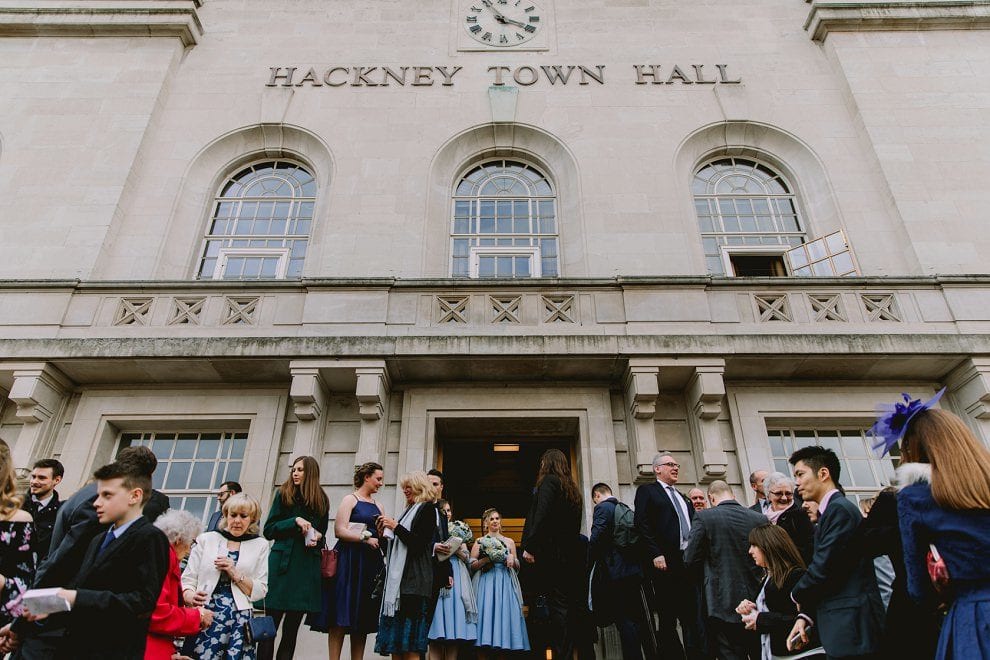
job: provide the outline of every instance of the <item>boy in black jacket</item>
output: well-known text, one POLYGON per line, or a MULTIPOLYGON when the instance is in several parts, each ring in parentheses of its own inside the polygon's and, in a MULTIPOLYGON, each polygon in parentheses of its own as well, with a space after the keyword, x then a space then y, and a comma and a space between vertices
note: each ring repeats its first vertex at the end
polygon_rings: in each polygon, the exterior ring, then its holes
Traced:
POLYGON ((168 542, 166 536, 142 516, 142 508, 151 492, 151 475, 157 463, 149 450, 148 456, 124 462, 118 461, 100 468, 94 475, 97 480, 97 497, 94 504, 100 523, 113 527, 94 538, 88 549, 80 571, 70 589, 61 589, 60 594, 71 606, 68 629, 57 658, 106 658, 142 660, 144 653, 149 619, 161 590, 168 564, 168 542))

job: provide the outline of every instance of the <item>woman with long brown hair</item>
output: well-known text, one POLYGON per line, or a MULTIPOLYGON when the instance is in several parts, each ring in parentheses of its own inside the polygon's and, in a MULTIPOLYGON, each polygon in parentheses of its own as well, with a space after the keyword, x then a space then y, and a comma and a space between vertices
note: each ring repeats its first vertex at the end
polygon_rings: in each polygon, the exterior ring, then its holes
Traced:
POLYGON ((8 624, 22 613, 21 596, 29 587, 33 580, 35 569, 35 556, 29 547, 33 531, 33 520, 30 514, 20 509, 22 498, 18 492, 10 449, 6 442, 0 439, 0 626, 8 624))
MULTIPOLYGON (((800 654, 804 657, 819 657, 815 651, 788 651, 787 646, 787 637, 798 614, 797 607, 790 596, 791 591, 805 572, 806 566, 798 549, 788 534, 777 525, 767 524, 750 530, 748 539, 750 544, 749 553, 756 565, 764 569, 765 579, 755 603, 748 600, 742 601, 735 611, 741 615, 745 628, 761 633, 761 660, 800 654)), ((808 645, 813 649, 819 645, 816 639, 808 645)), ((820 656, 824 658, 824 651, 819 648, 820 656)))
POLYGON ((951 601, 937 644, 936 658, 968 659, 990 658, 990 508, 990 451, 978 441, 964 421, 947 411, 931 408, 942 393, 924 404, 905 395, 905 402, 890 406, 874 427, 874 436, 888 449, 901 440, 901 463, 896 472, 901 489, 897 497, 897 511, 903 548, 908 594, 917 601, 931 605, 943 600, 951 601), (926 565, 929 553, 947 569, 949 589, 936 594, 926 565))
MULTIPOLYGON (((263 531, 265 538, 274 541, 269 557, 269 588, 264 604, 266 613, 273 616, 277 629, 284 617, 285 623, 277 655, 278 660, 290 660, 294 655, 298 628, 306 613, 321 611, 321 550, 328 525, 329 501, 320 484, 320 470, 318 461, 309 455, 293 459, 289 476, 276 493, 263 531)), ((274 639, 259 643, 258 654, 259 660, 272 660, 274 653, 274 639)))
MULTIPOLYGON (((559 449, 548 449, 541 458, 531 505, 522 537, 523 559, 531 566, 532 588, 539 595, 530 608, 531 617, 544 620, 547 639, 554 652, 554 657, 567 658, 571 656, 575 639, 574 631, 568 626, 569 610, 578 604, 585 563, 578 546, 582 508, 582 496, 572 476, 568 457, 559 449)), ((542 647, 534 643, 534 648, 542 647)))

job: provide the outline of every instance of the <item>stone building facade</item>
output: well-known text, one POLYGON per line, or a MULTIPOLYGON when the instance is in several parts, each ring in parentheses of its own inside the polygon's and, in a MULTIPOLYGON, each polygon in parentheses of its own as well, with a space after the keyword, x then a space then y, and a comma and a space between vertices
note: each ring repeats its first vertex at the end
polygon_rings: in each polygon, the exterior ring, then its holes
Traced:
POLYGON ((66 464, 68 491, 127 443, 151 443, 163 461, 157 483, 179 505, 207 514, 218 481, 233 477, 263 498, 286 476, 289 457, 309 453, 321 459, 323 483, 333 502, 349 490, 353 466, 372 459, 384 463, 391 507, 400 474, 441 464, 452 476, 454 505, 464 517, 533 478, 533 457, 550 445, 569 450, 583 491, 605 480, 629 500, 658 449, 678 457, 684 486, 724 477, 746 498, 750 470, 784 466, 791 449, 814 440, 838 449, 851 494, 871 494, 891 478, 893 463, 873 457, 865 437, 876 403, 949 386, 941 404, 964 417, 982 439, 990 439, 990 240, 985 227, 990 200, 990 6, 985 1, 609 0, 365 0, 353 3, 298 0, 1 0, 0 25, 0 436, 12 446, 18 468, 50 455, 66 464))

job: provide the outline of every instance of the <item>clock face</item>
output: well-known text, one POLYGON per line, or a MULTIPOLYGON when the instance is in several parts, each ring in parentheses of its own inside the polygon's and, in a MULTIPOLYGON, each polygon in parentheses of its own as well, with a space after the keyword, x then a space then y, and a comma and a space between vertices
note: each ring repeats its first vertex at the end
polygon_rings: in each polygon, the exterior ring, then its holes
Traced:
POLYGON ((541 10, 535 3, 528 0, 474 0, 467 8, 464 23, 469 35, 479 43, 497 47, 512 47, 527 42, 537 35, 541 27, 541 10))

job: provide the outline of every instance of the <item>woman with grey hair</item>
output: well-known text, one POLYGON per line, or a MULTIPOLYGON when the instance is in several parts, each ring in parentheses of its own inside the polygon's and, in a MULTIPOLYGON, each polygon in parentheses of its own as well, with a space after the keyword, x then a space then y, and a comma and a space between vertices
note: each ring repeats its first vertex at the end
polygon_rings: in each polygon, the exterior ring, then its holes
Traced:
POLYGON ((794 480, 787 475, 780 472, 773 472, 764 479, 764 490, 767 496, 770 506, 765 515, 771 523, 776 525, 785 531, 797 547, 800 554, 806 563, 810 563, 813 553, 813 541, 814 527, 808 515, 796 502, 795 497, 796 489, 794 480))
POLYGON ((171 509, 157 517, 154 525, 164 532, 169 542, 169 567, 154 611, 151 616, 148 632, 145 655, 146 660, 169 660, 175 653, 173 638, 194 635, 210 626, 214 614, 204 607, 185 607, 182 599, 179 563, 189 554, 192 544, 203 529, 202 521, 184 510, 171 509))

